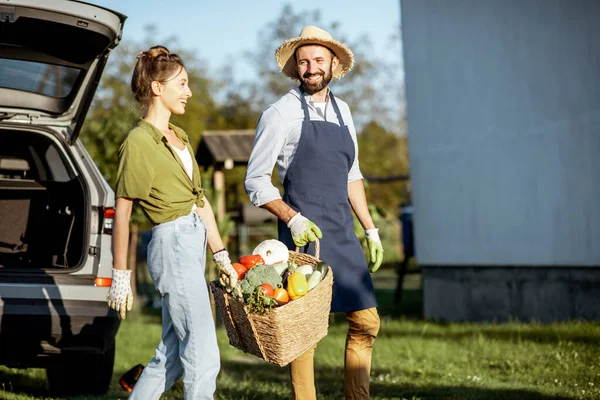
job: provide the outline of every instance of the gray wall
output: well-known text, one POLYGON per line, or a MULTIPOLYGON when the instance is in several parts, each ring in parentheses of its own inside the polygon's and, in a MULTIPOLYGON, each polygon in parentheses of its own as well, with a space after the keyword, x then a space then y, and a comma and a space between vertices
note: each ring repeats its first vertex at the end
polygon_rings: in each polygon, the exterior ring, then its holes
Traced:
POLYGON ((407 110, 413 198, 415 206, 415 238, 417 255, 420 265, 465 265, 600 266, 600 0, 400 0, 406 84, 407 110))

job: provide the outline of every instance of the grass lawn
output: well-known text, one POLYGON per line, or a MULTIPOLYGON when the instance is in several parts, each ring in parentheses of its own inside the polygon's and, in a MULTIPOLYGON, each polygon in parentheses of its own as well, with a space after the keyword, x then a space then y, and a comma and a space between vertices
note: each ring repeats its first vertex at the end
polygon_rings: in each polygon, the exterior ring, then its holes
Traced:
MULTIPOLYGON (((508 324, 452 324, 428 322, 417 318, 395 319, 383 316, 381 330, 374 347, 371 392, 371 399, 600 399, 600 323, 574 322, 548 325, 512 323, 508 324)), ((225 332, 220 327, 219 336, 222 360, 222 368, 217 384, 216 399, 289 399, 288 368, 280 368, 244 354, 229 346, 225 332)), ((98 399, 126 399, 128 394, 119 387, 117 380, 121 374, 137 363, 145 364, 152 357, 160 336, 160 322, 157 317, 136 311, 122 324, 117 339, 117 354, 113 384, 109 393, 98 399)), ((320 342, 316 355, 315 364, 318 399, 343 399, 343 354, 346 328, 343 317, 335 315, 332 320, 328 336, 320 342)), ((8 400, 54 399, 46 391, 45 372, 39 369, 19 370, 0 367, 0 398, 8 400)), ((391 290, 378 290, 382 314, 390 313, 391 290)), ((162 399, 183 399, 183 387, 179 381, 162 399)), ((415 315, 410 308, 418 305, 418 291, 405 296, 408 315, 415 315)), ((97 397, 83 396, 75 399, 91 399, 97 397)))

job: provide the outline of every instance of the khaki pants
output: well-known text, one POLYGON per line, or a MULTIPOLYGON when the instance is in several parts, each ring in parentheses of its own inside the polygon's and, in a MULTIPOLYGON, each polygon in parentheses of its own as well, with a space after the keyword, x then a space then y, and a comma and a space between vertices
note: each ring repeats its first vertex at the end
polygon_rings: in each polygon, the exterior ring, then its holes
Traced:
MULTIPOLYGON (((345 313, 349 324, 346 342, 344 370, 344 388, 346 400, 369 399, 369 383, 371 363, 372 346, 378 333, 380 324, 379 318, 376 308, 372 308, 363 310, 345 313)), ((290 363, 290 371, 292 386, 292 400, 316 400, 316 391, 314 383, 314 358, 315 346, 290 363)))

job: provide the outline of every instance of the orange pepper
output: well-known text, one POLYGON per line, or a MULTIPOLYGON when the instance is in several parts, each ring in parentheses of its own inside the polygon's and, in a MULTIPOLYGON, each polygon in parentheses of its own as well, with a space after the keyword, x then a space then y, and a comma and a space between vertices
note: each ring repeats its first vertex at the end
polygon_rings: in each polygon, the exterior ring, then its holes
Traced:
POLYGON ((274 291, 273 296, 272 296, 280 305, 285 304, 289 302, 289 297, 288 293, 285 289, 281 288, 276 288, 274 291))

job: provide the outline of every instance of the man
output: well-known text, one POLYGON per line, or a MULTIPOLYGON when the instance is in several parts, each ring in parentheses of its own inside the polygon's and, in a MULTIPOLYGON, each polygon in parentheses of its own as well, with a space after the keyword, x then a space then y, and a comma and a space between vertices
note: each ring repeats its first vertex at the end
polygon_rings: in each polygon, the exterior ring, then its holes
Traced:
MULTIPOLYGON (((254 147, 250 158, 245 181, 246 190, 253 203, 268 210, 279 218, 279 239, 292 249, 297 246, 314 255, 314 240, 322 237, 320 258, 331 266, 334 272, 332 312, 344 312, 349 324, 345 356, 345 399, 368 399, 372 345, 379 330, 379 319, 376 308, 377 304, 369 271, 375 272, 383 260, 383 248, 369 212, 357 156, 356 133, 348 105, 329 92, 328 85, 332 78, 340 78, 352 68, 354 61, 352 52, 346 45, 333 39, 329 33, 316 27, 308 26, 303 28, 299 37, 288 40, 276 50, 276 60, 284 74, 300 81, 300 86, 292 89, 263 113, 258 122, 254 147), (368 264, 365 260, 359 241, 354 233, 351 206, 366 232, 369 251, 368 264), (275 163, 284 188, 283 198, 271 182, 271 174, 275 163)), ((315 399, 313 348, 291 363, 292 397, 299 400, 315 399)))

